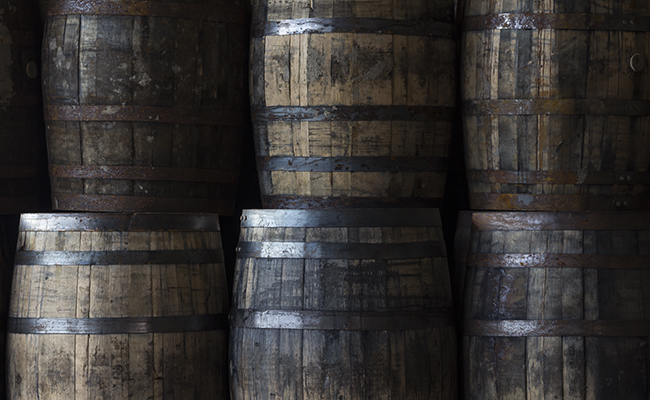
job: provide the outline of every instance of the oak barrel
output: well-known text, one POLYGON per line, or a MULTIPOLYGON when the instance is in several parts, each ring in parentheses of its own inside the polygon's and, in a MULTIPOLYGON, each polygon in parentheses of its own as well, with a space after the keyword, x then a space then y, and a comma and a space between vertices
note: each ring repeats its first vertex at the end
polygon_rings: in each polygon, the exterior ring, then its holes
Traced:
POLYGON ((438 211, 434 209, 347 209, 343 210, 244 210, 233 291, 230 349, 231 371, 231 393, 234 399, 434 399, 456 400, 456 334, 445 249, 438 211))
POLYGON ((10 399, 127 399, 214 399, 227 397, 227 321, 228 298, 218 217, 214 214, 24 214, 21 218, 8 325, 8 391, 10 399))
POLYGON ((647 399, 650 395, 650 383, 647 366, 650 358, 650 212, 543 213, 539 212, 477 212, 472 215, 471 245, 467 261, 463 338, 466 399, 515 399, 522 400, 545 399, 647 399))
POLYGON ((2 0, 0 4, 0 214, 17 214, 24 212, 44 211, 49 209, 49 191, 47 169, 47 158, 40 86, 40 44, 42 37, 38 14, 35 4, 30 1, 20 0, 2 0))
POLYGON ((461 94, 463 102, 465 149, 471 208, 485 210, 536 210, 541 211, 650 210, 650 70, 646 60, 650 54, 650 4, 645 0, 597 0, 528 2, 464 0, 461 94))
POLYGON ((54 209, 60 210, 130 212, 135 211, 232 213, 239 173, 241 135, 250 131, 246 91, 248 16, 237 0, 151 1, 114 1, 50 0, 49 4, 43 56, 45 113, 54 209))
POLYGON ((250 93, 260 187, 265 208, 414 207, 440 205, 443 196, 455 105, 456 47, 452 0, 354 0, 292 0, 281 2, 270 0, 254 0, 250 68, 250 93))

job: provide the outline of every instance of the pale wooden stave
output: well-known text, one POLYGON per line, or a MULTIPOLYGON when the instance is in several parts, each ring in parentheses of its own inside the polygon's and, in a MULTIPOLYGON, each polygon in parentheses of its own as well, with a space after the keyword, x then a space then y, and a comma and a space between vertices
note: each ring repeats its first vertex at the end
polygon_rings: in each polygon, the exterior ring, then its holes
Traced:
POLYGON ((295 0, 288 3, 260 0, 253 3, 253 38, 251 44, 251 99, 260 185, 264 205, 268 208, 352 208, 387 206, 410 207, 439 205, 443 195, 455 103, 455 48, 452 1, 439 0, 430 2, 416 0, 399 2, 384 0, 376 2, 331 0, 314 2, 295 0), (352 168, 344 158, 388 158, 410 162, 436 163, 441 160, 442 166, 421 169, 371 160, 362 168, 352 168), (415 28, 400 28, 400 24, 441 27, 440 32, 432 34, 418 33, 415 28), (282 169, 268 167, 258 159, 283 158, 289 160, 282 169), (265 111, 283 108, 294 109, 303 107, 302 111, 261 118, 265 111), (269 32, 254 27, 274 24, 286 24, 285 33, 269 32), (314 164, 329 162, 334 165, 324 169, 295 166, 305 159, 314 164), (301 30, 308 25, 314 29, 301 30), (314 120, 308 114, 318 115, 314 120))
POLYGON ((230 346, 232 394, 234 399, 280 398, 301 399, 325 398, 368 399, 378 396, 391 399, 456 398, 456 340, 449 278, 443 244, 438 254, 429 242, 441 244, 443 240, 440 223, 435 210, 371 210, 244 210, 234 286, 230 346), (350 252, 334 252, 320 259, 295 251, 279 257, 264 258, 263 253, 252 257, 244 245, 251 242, 272 245, 289 242, 310 243, 319 246, 353 243, 357 247, 373 245, 390 249, 402 243, 420 243, 429 248, 423 254, 400 255, 355 259, 350 252), (418 216, 420 220, 411 227, 398 220, 418 216), (257 322, 242 320, 242 312, 257 317, 257 322), (285 321, 268 318, 264 321, 259 317, 282 314, 285 321), (407 316, 398 329, 391 321, 407 316))
POLYGON ((473 216, 464 298, 463 358, 466 399, 509 399, 530 400, 546 398, 603 400, 617 398, 646 398, 650 392, 644 365, 650 357, 646 343, 650 337, 650 320, 648 316, 650 270, 648 262, 650 241, 649 213, 497 213, 474 212, 473 216), (525 261, 525 255, 548 255, 566 261, 564 265, 532 264, 525 261), (511 257, 510 262, 489 264, 486 256, 511 257), (608 258, 604 263, 598 263, 599 258, 608 258))
POLYGON ((465 109, 464 114, 465 156, 467 164, 471 208, 489 210, 583 211, 594 210, 647 210, 650 204, 648 192, 650 159, 648 127, 648 65, 635 73, 630 64, 631 56, 637 53, 646 58, 650 53, 647 19, 650 13, 647 3, 642 1, 612 1, 589 0, 573 2, 551 1, 533 4, 499 1, 488 4, 480 1, 466 0, 464 4, 465 25, 463 31, 461 94, 465 109), (516 100, 523 102, 519 111, 505 103, 516 100), (480 102, 492 102, 490 106, 476 107, 480 102), (639 105, 640 111, 632 112, 633 105, 639 105))
MULTIPOLYGON (((217 215, 175 215, 35 214, 22 217, 9 317, 17 321, 26 318, 66 318, 89 325, 104 318, 115 318, 117 323, 135 318, 147 320, 178 318, 187 320, 224 318, 228 308, 228 297, 220 234, 217 215), (177 264, 101 265, 49 265, 22 265, 30 251, 40 250, 53 255, 54 251, 119 252, 123 250, 153 252, 167 250, 177 251, 187 249, 189 253, 206 249, 215 254, 211 263, 177 264), (170 223, 169 218, 177 218, 176 224, 170 223)), ((227 333, 224 327, 214 329, 214 323, 207 329, 194 329, 189 326, 171 326, 172 333, 157 328, 157 333, 145 326, 144 332, 128 328, 108 334, 80 333, 9 333, 8 341, 9 398, 75 399, 102 398, 202 399, 225 398, 227 391, 227 333)), ((32 329, 47 331, 45 323, 37 324, 32 329)), ((45 259, 38 264, 53 264, 45 259)))

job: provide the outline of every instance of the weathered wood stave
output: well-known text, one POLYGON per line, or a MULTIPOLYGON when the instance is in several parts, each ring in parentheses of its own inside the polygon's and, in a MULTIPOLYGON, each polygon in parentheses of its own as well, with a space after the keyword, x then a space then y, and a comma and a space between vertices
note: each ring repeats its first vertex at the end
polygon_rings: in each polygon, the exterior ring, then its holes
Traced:
POLYGON ((0 3, 0 171, 0 214, 17 214, 23 212, 43 211, 49 209, 49 192, 47 174, 47 158, 39 76, 41 31, 36 8, 31 2, 10 0, 0 3))
POLYGON ((22 218, 9 316, 8 353, 9 398, 73 399, 100 398, 202 399, 225 398, 227 394, 227 324, 228 296, 217 215, 150 214, 24 214, 22 218), (128 260, 140 258, 134 264, 128 260))
POLYGON ((650 54, 649 25, 650 7, 643 1, 613 1, 588 0, 573 2, 548 1, 533 5, 499 1, 488 4, 480 1, 464 0, 461 94, 463 102, 464 129, 471 208, 489 210, 585 211, 590 210, 648 210, 650 202, 648 170, 650 166, 649 103, 647 94, 650 83, 646 58, 650 54))
POLYGON ((456 341, 450 285, 439 217, 435 210, 356 210, 244 210, 233 293, 230 352, 232 395, 234 399, 281 398, 302 399, 325 398, 368 399, 378 397, 394 399, 456 398, 456 341))
POLYGON ((258 171, 264 206, 270 208, 410 207, 440 205, 444 189, 455 102, 455 28, 453 24, 453 2, 448 0, 395 2, 387 0, 376 2, 332 0, 315 2, 296 0, 285 3, 263 0, 253 2, 253 23, 251 49, 251 98, 258 171))
POLYGON ((54 209, 96 211, 216 212, 229 216, 233 211, 239 172, 241 135, 247 130, 246 69, 247 15, 236 1, 144 2, 88 2, 49 0, 46 42, 50 46, 43 51, 45 81, 44 94, 54 209))
POLYGON ((472 229, 465 290, 463 342, 464 376, 467 399, 518 399, 529 400, 546 398, 603 400, 616 398, 643 399, 650 394, 646 365, 650 357, 647 342, 650 337, 649 301, 650 265, 648 261, 650 242, 650 215, 646 213, 545 213, 523 212, 515 213, 477 212, 472 215, 472 229))

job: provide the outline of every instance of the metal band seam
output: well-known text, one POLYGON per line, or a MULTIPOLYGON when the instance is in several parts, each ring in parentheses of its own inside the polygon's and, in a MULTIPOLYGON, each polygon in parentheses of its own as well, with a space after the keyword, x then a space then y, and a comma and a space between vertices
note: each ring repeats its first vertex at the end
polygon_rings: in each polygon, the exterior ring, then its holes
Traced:
POLYGON ((525 211, 513 212, 472 212, 471 231, 490 231, 539 230, 545 231, 562 230, 650 230, 650 212, 609 212, 605 211, 593 212, 529 212, 525 211))
POLYGON ((277 227, 288 228, 313 228, 336 227, 354 228, 365 227, 422 227, 441 228, 441 222, 438 210, 429 208, 397 209, 383 208, 380 213, 372 209, 319 210, 270 210, 266 209, 258 210, 243 210, 241 228, 273 228, 277 227))
POLYGON ((480 320, 466 319, 464 323, 463 333, 468 336, 501 337, 534 337, 581 336, 624 337, 639 337, 650 336, 650 320, 629 321, 617 320, 480 320))
POLYGON ((570 13, 494 13, 485 15, 466 17, 463 23, 463 31, 503 30, 502 29, 522 30, 545 29, 568 30, 634 31, 642 32, 650 30, 650 18, 633 15, 590 14, 570 13))
POLYGON ((55 213, 21 214, 19 232, 32 231, 46 232, 67 231, 122 231, 126 232, 135 231, 144 231, 157 232, 167 230, 194 232, 220 232, 219 217, 215 214, 169 213, 153 213, 140 212, 129 214, 55 213))
POLYGON ((622 99, 504 99, 500 100, 468 100, 463 103, 463 115, 467 116, 486 115, 512 115, 516 116, 527 115, 592 115, 644 116, 650 114, 650 101, 646 100, 622 99))
POLYGON ((417 197, 367 197, 345 196, 325 196, 321 197, 315 196, 287 195, 262 195, 262 201, 264 208, 275 209, 300 209, 304 210, 317 209, 335 209, 356 208, 360 209, 371 208, 384 208, 389 207, 412 208, 420 208, 425 207, 434 208, 438 208, 442 207, 442 196, 425 198, 417 197))
POLYGON ((185 212, 222 213, 232 208, 234 204, 234 199, 202 198, 159 197, 147 196, 107 195, 76 194, 52 193, 52 200, 55 209, 60 210, 92 211, 103 212, 136 212, 143 211, 172 212, 181 210, 185 212))
POLYGON ((279 106, 275 107, 254 107, 252 113, 253 122, 284 122, 297 121, 308 122, 331 121, 412 121, 416 122, 439 121, 452 121, 455 110, 453 107, 433 106, 312 106, 308 107, 290 106, 279 106))
POLYGON ((468 267, 483 268, 569 268, 592 269, 648 269, 648 264, 650 264, 650 256, 634 255, 613 255, 591 254, 572 254, 550 253, 528 254, 499 254, 473 253, 468 256, 466 264, 468 267))
POLYGON ((474 170, 470 169, 466 171, 469 182, 512 184, 518 185, 523 184, 563 184, 580 185, 584 184, 623 185, 627 185, 650 184, 650 173, 644 172, 626 171, 610 172, 588 171, 526 171, 504 170, 474 170))
POLYGON ((322 259, 366 259, 383 260, 432 258, 446 256, 444 245, 440 242, 426 241, 428 242, 400 243, 327 243, 305 242, 239 242, 237 250, 237 258, 276 258, 280 259, 291 258, 322 259))
POLYGON ((481 193, 474 192, 469 194, 470 200, 470 208, 482 210, 511 210, 515 209, 532 211, 533 210, 545 211, 552 210, 561 210, 575 212, 586 210, 601 211, 626 210, 646 211, 650 209, 650 195, 602 195, 580 194, 547 194, 481 193))
POLYGON ((159 250, 137 251, 18 251, 15 258, 15 266, 24 265, 28 266, 37 265, 51 266, 60 265, 76 266, 81 265, 137 265, 160 264, 216 264, 224 262, 222 249, 216 250, 159 250))
POLYGON ((44 107, 46 121, 52 121, 115 122, 143 122, 226 126, 233 126, 240 127, 246 125, 246 117, 244 113, 233 110, 195 109, 189 109, 143 106, 121 106, 111 105, 89 106, 59 106, 49 105, 44 107))
POLYGON ((289 19, 285 20, 256 22, 252 24, 252 38, 258 38, 268 36, 276 36, 310 34, 347 33, 358 33, 404 35, 450 39, 454 39, 457 35, 454 24, 431 20, 425 21, 403 20, 372 18, 302 18, 300 19, 289 19))
POLYGON ((19 334, 133 334, 166 333, 223 330, 227 328, 227 314, 212 314, 210 315, 200 315, 165 317, 126 317, 104 318, 30 318, 8 317, 8 333, 19 334))
POLYGON ((50 177, 56 178, 79 179, 104 179, 127 180, 156 181, 171 181, 194 182, 213 183, 236 184, 238 180, 238 174, 235 170, 231 172, 220 170, 203 169, 193 168, 147 167, 137 166, 94 166, 72 165, 56 165, 50 164, 49 169, 50 173, 50 177))
POLYGON ((454 327, 453 314, 450 308, 441 308, 443 309, 426 310, 414 312, 404 311, 396 312, 331 311, 279 310, 233 310, 230 317, 231 321, 231 327, 238 328, 265 329, 329 330, 346 331, 392 331, 425 329, 437 327, 454 327))

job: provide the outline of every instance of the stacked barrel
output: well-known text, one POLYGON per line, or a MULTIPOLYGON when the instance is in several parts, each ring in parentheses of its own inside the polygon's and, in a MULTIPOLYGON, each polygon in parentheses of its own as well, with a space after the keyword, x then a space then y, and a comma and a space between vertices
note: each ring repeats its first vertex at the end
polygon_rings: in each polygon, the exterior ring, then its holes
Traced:
POLYGON ((258 169, 264 206, 270 208, 394 207, 441 206, 444 189, 455 104, 455 48, 452 1, 446 0, 429 1, 411 0, 395 4, 391 1, 291 1, 284 3, 260 0, 254 6, 251 51, 251 100, 258 169))
POLYGON ((443 196, 454 114, 456 46, 452 0, 362 1, 324 0, 254 1, 253 6, 251 50, 251 106, 259 178, 264 210, 244 210, 235 275, 230 344, 232 397, 236 399, 390 399, 456 398, 456 338, 446 254, 438 210, 443 196))
POLYGON ((650 7, 647 1, 545 1, 532 3, 464 0, 461 90, 467 174, 471 212, 462 215, 458 237, 467 241, 458 245, 467 268, 463 298, 463 341, 464 387, 466 399, 646 399, 650 394, 646 364, 650 359, 647 342, 650 337, 650 261, 648 252, 650 233, 649 194, 650 140, 647 54, 650 50, 650 7))
POLYGON ((244 111, 245 41, 247 16, 232 0, 178 3, 155 2, 109 2, 53 1, 49 4, 43 61, 44 71, 44 93, 53 205, 57 210, 109 211, 216 212, 227 215, 233 212, 239 169, 239 143, 247 115, 244 111))
MULTIPOLYGON (((0 57, 0 65, 13 67, 12 76, 28 75, 9 93, 4 76, 0 78, 0 106, 29 106, 40 97, 19 92, 42 84, 53 210, 66 212, 21 215, 8 326, 8 398, 93 398, 209 399, 227 397, 227 325, 228 297, 219 216, 233 213, 239 170, 240 141, 248 123, 245 89, 248 14, 236 0, 192 1, 106 1, 50 0, 48 4, 42 55, 43 77, 34 80, 32 51, 16 46, 35 46, 42 38, 28 34, 21 19, 6 48, 0 40, 0 50, 17 58, 0 57), (19 94, 6 103, 5 93, 19 94)), ((0 22, 20 8, 33 7, 32 24, 38 20, 35 1, 1 1, 0 22)), ((15 158, 27 163, 38 152, 12 144, 2 161, 15 158)), ((36 124, 38 119, 30 114, 11 110, 12 119, 7 126, 18 132, 17 123, 36 124)), ((23 128, 21 140, 28 142, 32 131, 23 128)), ((42 211, 23 207, 19 212, 42 211)), ((0 38, 6 32, 0 23, 0 38)), ((9 174, 1 169, 0 179, 9 174)))

